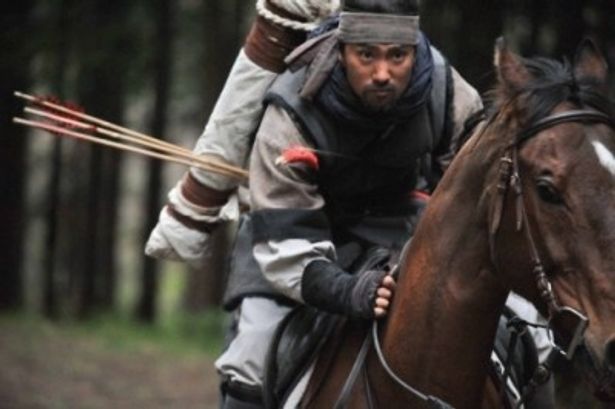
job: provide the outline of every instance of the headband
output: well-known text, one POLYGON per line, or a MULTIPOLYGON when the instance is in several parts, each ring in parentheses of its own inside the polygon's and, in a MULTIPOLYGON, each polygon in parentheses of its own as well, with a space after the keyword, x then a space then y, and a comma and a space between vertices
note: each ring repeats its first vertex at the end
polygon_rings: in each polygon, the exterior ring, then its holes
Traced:
POLYGON ((418 44, 419 38, 419 15, 398 15, 357 12, 343 12, 340 14, 339 35, 339 39, 345 43, 377 43, 413 45, 418 44))

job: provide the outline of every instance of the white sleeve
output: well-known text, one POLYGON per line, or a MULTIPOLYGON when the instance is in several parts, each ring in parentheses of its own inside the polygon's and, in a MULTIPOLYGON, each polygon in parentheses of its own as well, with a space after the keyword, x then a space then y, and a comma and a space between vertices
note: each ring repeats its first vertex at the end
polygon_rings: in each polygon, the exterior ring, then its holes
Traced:
POLYGON ((301 282, 305 267, 314 260, 335 260, 335 248, 330 241, 311 242, 303 239, 287 239, 282 241, 269 241, 265 243, 256 244, 253 249, 254 255, 265 277, 278 291, 296 301, 303 302, 301 295, 301 282))
MULTIPOLYGON (((195 153, 221 159, 230 164, 241 167, 245 166, 251 145, 250 139, 259 125, 263 112, 263 99, 266 92, 278 75, 261 67, 250 60, 242 49, 235 62, 203 132, 199 138, 194 149, 195 153)), ((234 188, 237 184, 237 180, 198 169, 192 167, 191 172, 200 182, 210 187, 220 190, 226 190, 234 188)))

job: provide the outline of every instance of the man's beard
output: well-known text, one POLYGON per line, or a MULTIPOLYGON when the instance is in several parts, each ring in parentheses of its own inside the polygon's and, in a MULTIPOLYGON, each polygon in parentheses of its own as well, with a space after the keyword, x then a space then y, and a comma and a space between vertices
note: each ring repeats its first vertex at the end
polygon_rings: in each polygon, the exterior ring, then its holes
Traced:
POLYGON ((395 87, 391 85, 379 86, 381 85, 368 85, 363 91, 361 95, 361 101, 367 110, 373 113, 386 113, 395 105, 399 98, 395 87))

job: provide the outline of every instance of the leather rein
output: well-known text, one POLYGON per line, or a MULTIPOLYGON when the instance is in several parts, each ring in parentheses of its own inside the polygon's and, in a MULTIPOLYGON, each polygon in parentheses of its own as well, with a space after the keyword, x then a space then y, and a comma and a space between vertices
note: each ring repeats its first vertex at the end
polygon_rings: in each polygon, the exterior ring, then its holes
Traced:
MULTIPOLYGON (((575 122, 588 123, 604 123, 615 130, 615 121, 609 116, 601 112, 587 109, 580 109, 555 113, 537 121, 517 134, 516 138, 506 149, 500 160, 499 176, 495 206, 490 222, 489 231, 489 240, 492 262, 496 265, 495 237, 500 227, 508 191, 512 190, 515 196, 516 232, 524 231, 528 245, 533 267, 532 271, 541 297, 548 307, 548 329, 552 329, 554 323, 571 323, 567 339, 551 341, 554 349, 570 360, 576 350, 584 341, 584 334, 589 324, 587 316, 581 312, 568 306, 561 306, 557 300, 541 259, 530 227, 524 200, 518 161, 518 152, 522 144, 535 136, 544 130, 563 123, 575 122)), ((402 380, 390 367, 381 349, 378 333, 378 320, 372 323, 371 339, 380 363, 392 380, 404 389, 432 408, 453 409, 452 405, 434 396, 424 394, 402 380)), ((335 409, 347 407, 351 390, 359 374, 360 368, 364 368, 365 359, 370 342, 369 334, 364 343, 334 407, 335 409)), ((373 406, 370 398, 369 407, 373 406)))

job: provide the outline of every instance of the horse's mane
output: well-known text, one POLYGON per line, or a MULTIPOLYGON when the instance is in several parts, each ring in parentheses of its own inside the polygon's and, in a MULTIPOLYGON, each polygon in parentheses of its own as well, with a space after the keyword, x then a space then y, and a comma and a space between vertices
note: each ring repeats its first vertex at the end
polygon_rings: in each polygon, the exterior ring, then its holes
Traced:
POLYGON ((587 77, 576 78, 573 67, 568 60, 561 61, 540 57, 534 58, 521 58, 522 63, 530 74, 531 78, 525 86, 512 91, 500 83, 487 92, 484 97, 485 109, 471 116, 466 122, 465 127, 456 149, 459 150, 472 134, 475 127, 484 119, 488 123, 492 122, 501 111, 514 106, 521 107, 525 122, 531 124, 549 115, 556 106, 564 102, 572 103, 575 108, 589 107, 611 116, 615 116, 615 110, 611 101, 601 88, 602 84, 598 83, 595 78, 587 77))
POLYGON ((609 115, 613 115, 613 106, 610 100, 600 89, 601 85, 594 78, 588 77, 576 78, 573 67, 568 60, 559 61, 541 57, 534 58, 523 58, 522 62, 529 73, 531 78, 526 85, 512 92, 506 92, 502 90, 502 86, 497 86, 487 94, 486 101, 488 118, 492 116, 506 105, 514 103, 522 99, 524 112, 528 123, 532 123, 548 115, 559 103, 570 102, 577 108, 590 107, 609 115))

